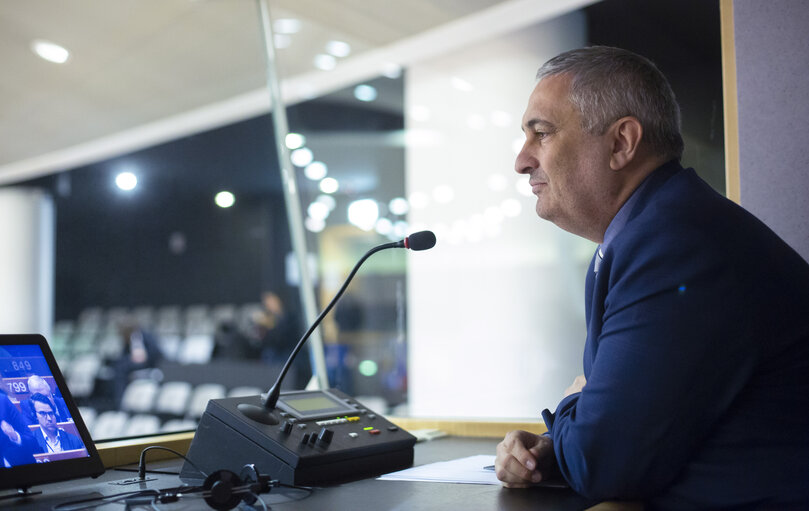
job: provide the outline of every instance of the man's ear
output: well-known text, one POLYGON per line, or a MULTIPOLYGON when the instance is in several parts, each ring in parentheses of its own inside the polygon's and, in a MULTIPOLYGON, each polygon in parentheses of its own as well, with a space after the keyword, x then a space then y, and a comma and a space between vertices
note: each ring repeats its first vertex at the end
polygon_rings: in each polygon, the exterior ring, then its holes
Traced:
POLYGON ((613 142, 610 163, 611 170, 620 170, 625 167, 637 156, 643 133, 643 129, 640 122, 637 118, 631 116, 627 116, 619 119, 613 123, 609 130, 613 142))

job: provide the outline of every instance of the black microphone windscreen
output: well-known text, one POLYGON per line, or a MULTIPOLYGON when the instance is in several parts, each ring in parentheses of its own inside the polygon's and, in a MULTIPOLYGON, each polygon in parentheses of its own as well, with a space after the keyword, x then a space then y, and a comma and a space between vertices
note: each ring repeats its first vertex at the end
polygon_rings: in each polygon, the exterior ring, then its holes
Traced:
POLYGON ((434 233, 430 231, 419 231, 408 236, 406 246, 408 248, 415 251, 426 250, 435 246, 436 242, 436 238, 434 233))

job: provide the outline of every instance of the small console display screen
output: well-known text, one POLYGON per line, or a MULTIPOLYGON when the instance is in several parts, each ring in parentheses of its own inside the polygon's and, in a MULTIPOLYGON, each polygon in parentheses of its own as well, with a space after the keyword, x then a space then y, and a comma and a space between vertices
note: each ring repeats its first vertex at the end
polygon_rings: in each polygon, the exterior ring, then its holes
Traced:
POLYGON ((311 419, 329 416, 354 413, 355 409, 340 399, 324 391, 306 391, 281 396, 279 400, 279 406, 285 409, 301 419, 311 419))
POLYGON ((319 395, 317 396, 288 399, 284 400, 289 406, 301 412, 326 411, 330 409, 338 408, 342 405, 323 395, 319 395))

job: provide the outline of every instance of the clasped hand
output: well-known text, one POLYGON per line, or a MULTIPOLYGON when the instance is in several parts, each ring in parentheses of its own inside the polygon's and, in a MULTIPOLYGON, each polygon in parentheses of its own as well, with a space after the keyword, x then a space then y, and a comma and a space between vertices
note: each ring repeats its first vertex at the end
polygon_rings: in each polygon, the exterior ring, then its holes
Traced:
POLYGON ((497 445, 497 454, 495 462, 495 471, 498 478, 506 488, 524 488, 545 480, 558 473, 557 464, 552 441, 549 437, 535 434, 526 431, 516 430, 508 433, 504 439, 497 445))
MULTIPOLYGON (((498 444, 495 465, 496 475, 506 488, 524 488, 545 480, 559 473, 557 462, 551 438, 520 430, 508 432, 504 440, 498 444)), ((564 397, 582 391, 586 383, 586 378, 582 375, 576 378, 571 386, 565 390, 564 397)))

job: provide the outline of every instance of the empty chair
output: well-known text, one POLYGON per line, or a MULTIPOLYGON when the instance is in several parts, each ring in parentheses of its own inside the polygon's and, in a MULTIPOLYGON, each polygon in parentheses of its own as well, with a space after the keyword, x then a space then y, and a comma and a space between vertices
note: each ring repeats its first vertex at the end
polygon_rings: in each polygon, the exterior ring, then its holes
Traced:
POLYGON ((142 413, 151 411, 158 391, 158 383, 150 379, 137 379, 130 382, 124 391, 121 402, 121 409, 125 411, 142 413))
POLYGON ((78 398, 91 396, 95 387, 95 381, 101 367, 101 361, 98 355, 94 353, 88 353, 74 358, 68 366, 65 366, 68 370, 66 377, 66 382, 70 391, 73 396, 78 398))
POLYGON ((70 348, 70 341, 73 335, 75 327, 74 322, 65 320, 57 322, 53 327, 53 331, 49 340, 49 345, 54 355, 58 357, 68 355, 70 348))
POLYGON ((82 311, 79 316, 78 321, 77 330, 80 332, 91 332, 95 335, 102 328, 103 312, 100 307, 91 307, 82 311))
POLYGON ((154 412, 160 414, 170 414, 180 417, 184 415, 188 405, 192 390, 191 384, 187 382, 177 381, 171 381, 163 384, 158 393, 155 403, 154 412))
POLYGON ((194 390, 191 397, 186 415, 190 418, 197 419, 202 415, 205 410, 210 399, 217 399, 225 397, 226 394, 224 385, 213 383, 199 384, 194 390))
POLYGON ((94 441, 121 437, 125 429, 129 414, 123 411, 106 411, 98 415, 95 421, 91 434, 94 441))
POLYGON ((138 436, 149 435, 157 433, 160 431, 160 422, 159 418, 153 415, 145 414, 138 414, 131 417, 127 422, 122 434, 122 436, 138 436))
POLYGON ((130 320, 130 316, 126 308, 120 307, 110 308, 106 314, 106 319, 104 327, 104 331, 108 333, 111 332, 117 332, 122 324, 130 320))
POLYGON ((190 335, 185 338, 180 347, 177 357, 177 362, 184 364, 192 364, 190 363, 204 364, 210 361, 213 353, 214 345, 214 340, 212 335, 190 335))
POLYGON ((182 338, 176 334, 160 334, 158 338, 158 344, 163 355, 167 360, 176 361, 179 353, 182 342, 182 338))
POLYGON ((241 331, 248 332, 254 328, 256 319, 264 310, 260 303, 249 303, 244 305, 239 309, 237 318, 236 320, 241 331))
POLYGON ((154 327, 155 321, 155 312, 153 307, 149 306, 134 307, 131 313, 131 317, 136 324, 142 328, 150 330, 154 327))
POLYGON ((165 422, 161 427, 161 432, 165 433, 182 431, 195 430, 199 422, 189 419, 172 419, 165 422))
POLYGON ((183 327, 180 308, 179 306, 165 306, 158 310, 155 329, 158 334, 163 335, 173 334, 178 335, 182 334, 182 327, 183 327))
POLYGON ((226 322, 232 322, 236 321, 237 315, 237 309, 235 305, 231 304, 222 304, 212 308, 210 316, 216 325, 226 322))
POLYGON ((242 386, 231 389, 228 393, 228 397, 241 397, 261 394, 261 393, 265 391, 258 387, 248 386, 242 386))
POLYGON ((123 352, 124 342, 117 330, 112 332, 108 331, 104 334, 103 334, 98 345, 98 353, 103 359, 110 360, 119 358, 123 352))

